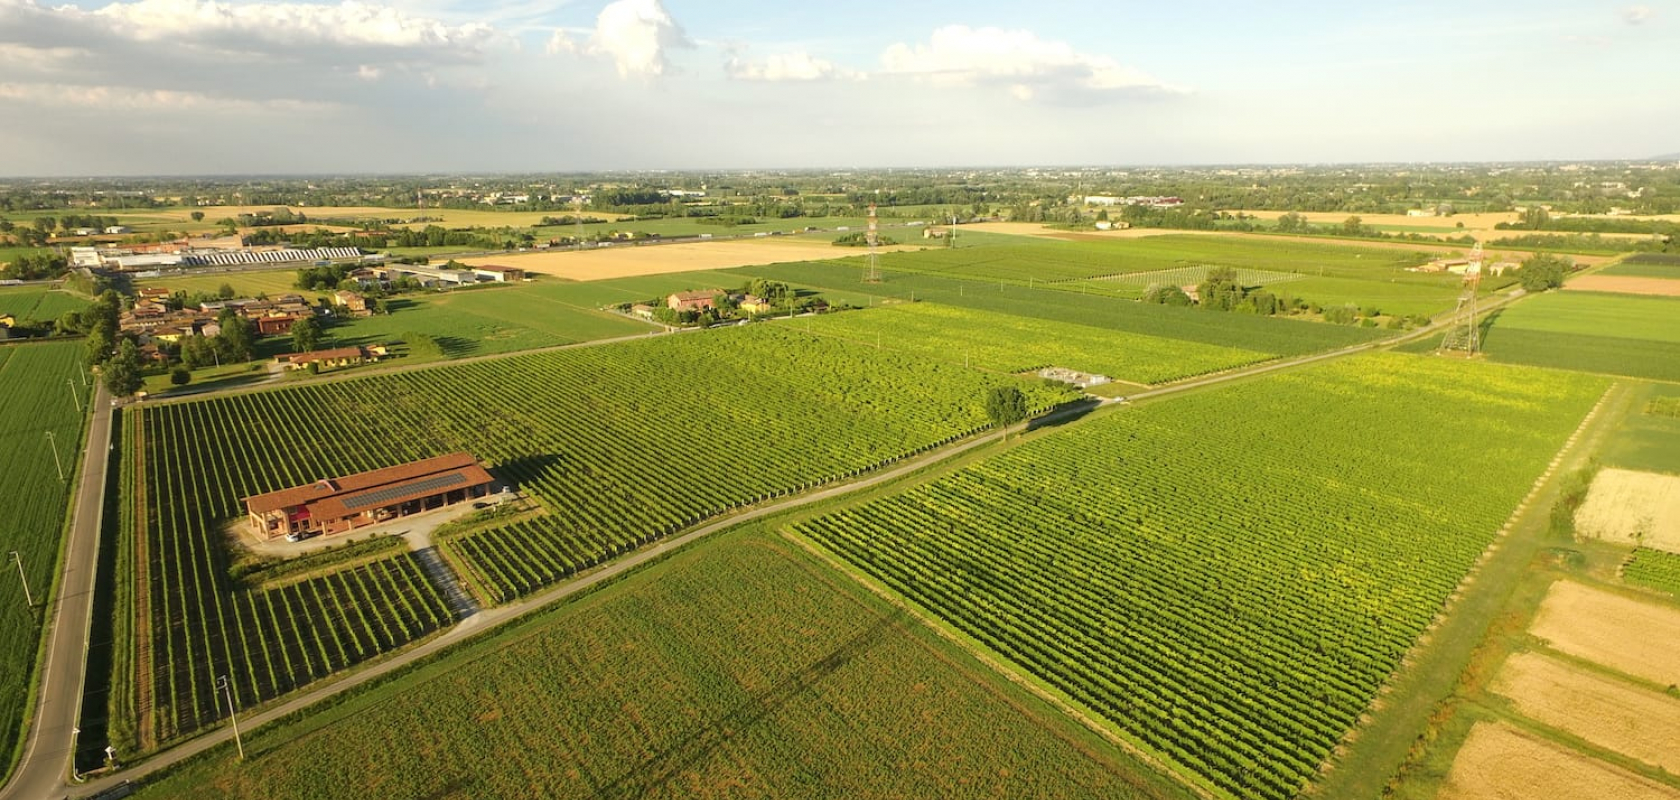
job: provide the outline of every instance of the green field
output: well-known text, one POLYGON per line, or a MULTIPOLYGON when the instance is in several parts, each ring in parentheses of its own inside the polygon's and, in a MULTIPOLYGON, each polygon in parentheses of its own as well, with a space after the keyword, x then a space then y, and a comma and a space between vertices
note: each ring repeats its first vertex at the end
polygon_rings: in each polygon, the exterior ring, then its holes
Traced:
POLYGON ((880 284, 864 284, 855 261, 822 261, 739 268, 725 271, 746 277, 762 277, 821 290, 824 295, 881 299, 933 301, 948 305, 1200 343, 1290 356, 1371 342, 1386 335, 1382 330, 1330 325, 1295 320, 1144 304, 1121 299, 1005 283, 988 283, 930 274, 888 273, 880 284))
POLYGON ((207 688, 219 668, 242 673, 237 702, 254 704, 426 632, 429 617, 388 641, 364 642, 356 631, 398 611, 389 603, 356 604, 373 620, 314 611, 315 584, 301 587, 302 599, 244 590, 230 578, 221 525, 240 517, 244 496, 463 449, 485 461, 497 476, 538 500, 547 513, 454 535, 441 546, 479 597, 498 602, 534 590, 704 519, 737 507, 852 475, 984 427, 983 396, 991 385, 1021 384, 1038 408, 1071 396, 1062 390, 766 325, 684 334, 137 409, 123 416, 137 460, 125 483, 131 490, 135 583, 132 614, 146 628, 133 634, 131 667, 118 663, 117 681, 137 684, 135 697, 115 699, 114 718, 130 721, 136 739, 117 746, 143 748, 193 731, 217 719, 207 688), (301 641, 287 629, 306 611, 316 631, 301 641), (293 654, 288 648, 323 649, 321 657, 293 654))
POLYGON ((52 322, 67 312, 84 308, 90 303, 85 297, 64 291, 32 288, 0 288, 0 314, 14 314, 20 321, 32 319, 43 322, 52 322))
POLYGON ((1623 567, 1623 577, 1628 583, 1665 592, 1680 599, 1680 555, 1652 549, 1640 548, 1633 553, 1623 567))
POLYGON ((185 292, 189 295, 204 294, 215 295, 223 284, 233 287, 235 297, 252 298, 262 295, 273 297, 285 294, 302 294, 314 302, 332 293, 299 290, 295 287, 297 269, 265 270, 218 272, 196 272, 134 281, 134 288, 165 288, 172 292, 185 292))
POLYGON ((76 407, 87 408, 93 391, 82 384, 82 348, 79 342, 0 346, 0 440, 6 456, 0 471, 0 497, 6 498, 6 513, 0 515, 0 588, 0 720, 0 752, 4 759, 2 772, 9 773, 21 746, 21 728, 29 697, 38 641, 48 606, 71 487, 79 465, 84 416, 76 407), (35 607, 26 607, 23 587, 8 552, 19 552, 35 607), (61 482, 48 432, 54 436, 66 479, 61 482))
POLYGON ((1485 338, 1485 353, 1498 361, 1680 382, 1680 299, 1587 292, 1562 291, 1527 298, 1499 312, 1485 338))
POLYGON ((792 323, 800 329, 997 371, 1018 373, 1051 365, 1106 375, 1133 383, 1152 384, 1228 369, 1269 359, 1269 354, 1077 325, 929 303, 913 303, 809 318, 792 323))
POLYGON ((653 332, 659 328, 639 320, 557 301, 524 285, 403 296, 389 300, 390 314, 340 320, 327 328, 330 344, 375 344, 401 340, 406 332, 419 332, 433 338, 445 358, 487 355, 653 332))
POLYGON ((1219 790, 1239 797, 1288 798, 1302 791, 1360 716, 1605 386, 1598 378, 1386 354, 1358 357, 1116 412, 1047 436, 918 487, 792 528, 1053 687, 1139 744, 1219 790), (1477 476, 1472 482, 1442 464, 1455 464, 1477 476))
POLYGON ((1641 384, 1632 388, 1632 406, 1626 416, 1620 420, 1615 431, 1602 447, 1599 458, 1605 466, 1634 470, 1680 474, 1680 418, 1670 415, 1669 410, 1680 403, 1680 385, 1664 384, 1641 384))
POLYGON ((996 680, 984 667, 929 641, 927 634, 781 540, 755 533, 702 544, 612 587, 477 643, 398 683, 361 693, 342 704, 247 736, 248 761, 236 765, 225 747, 146 788, 138 797, 244 798, 345 796, 514 798, 909 797, 1166 798, 1186 794, 1113 752, 1047 706, 996 680))
POLYGON ((1640 253, 1628 257, 1623 261, 1600 270, 1599 274, 1619 276, 1673 279, 1680 280, 1680 255, 1657 253, 1640 253))

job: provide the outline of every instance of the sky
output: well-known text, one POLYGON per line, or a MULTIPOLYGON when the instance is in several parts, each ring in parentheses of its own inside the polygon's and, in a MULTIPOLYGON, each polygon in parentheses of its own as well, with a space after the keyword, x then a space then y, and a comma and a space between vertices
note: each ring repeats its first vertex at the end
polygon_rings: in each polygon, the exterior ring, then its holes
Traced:
POLYGON ((324 3, 283 0, 81 0, 71 4, 0 0, 0 176, 418 173, 1077 165, 1140 165, 1633 159, 1680 152, 1680 2, 1505 2, 1301 3, 970 0, 818 3, 777 0, 412 0, 324 3))

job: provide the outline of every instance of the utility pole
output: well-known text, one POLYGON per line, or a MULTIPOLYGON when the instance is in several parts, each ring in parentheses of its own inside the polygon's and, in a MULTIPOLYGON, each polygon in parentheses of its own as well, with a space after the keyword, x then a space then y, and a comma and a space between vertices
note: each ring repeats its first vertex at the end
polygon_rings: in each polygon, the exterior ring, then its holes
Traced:
POLYGON ((21 561, 21 556, 19 552, 15 551, 11 551, 9 555, 12 561, 16 564, 25 595, 26 599, 26 606, 33 607, 32 593, 30 591, 25 573, 21 561))
POLYGON ((74 402, 78 410, 78 415, 84 412, 81 404, 79 395, 75 390, 74 379, 67 379, 67 385, 68 385, 74 402))
POLYGON ((227 675, 217 676, 216 683, 216 688, 222 692, 226 698, 230 714, 230 718, 240 761, 245 759, 231 692, 231 685, 227 675))
POLYGON ((45 434, 53 452, 57 469, 61 482, 66 480, 62 467, 62 464, 56 446, 56 439, 53 431, 46 431, 45 434))

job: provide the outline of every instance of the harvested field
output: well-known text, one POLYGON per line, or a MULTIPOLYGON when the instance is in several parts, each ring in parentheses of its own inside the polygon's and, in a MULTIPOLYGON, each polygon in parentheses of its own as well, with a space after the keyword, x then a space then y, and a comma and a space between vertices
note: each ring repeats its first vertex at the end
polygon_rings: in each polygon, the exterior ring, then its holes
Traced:
POLYGON ((1571 581, 1560 580, 1551 587, 1530 630, 1533 634, 1546 640, 1555 649, 1663 685, 1680 683, 1680 609, 1647 601, 1633 599, 1571 581))
POLYGON ((1655 278, 1594 274, 1575 277, 1567 282, 1563 288, 1570 290, 1605 292, 1673 297, 1680 297, 1680 280, 1655 278))
POLYGON ((1521 653, 1510 657, 1493 683, 1493 690, 1513 701, 1518 711, 1528 718, 1568 732, 1598 746, 1664 769, 1672 774, 1680 774, 1680 749, 1672 745, 1680 740, 1680 700, 1652 690, 1576 667, 1557 659, 1535 653, 1521 653))
MULTIPOLYGON (((764 240, 728 241, 651 245, 620 245, 583 251, 550 252, 461 259, 468 265, 497 264, 521 268, 528 271, 581 281, 826 259, 863 254, 856 248, 839 248, 826 243, 807 240, 768 239, 764 240)), ((882 247, 883 252, 914 248, 882 247)))
POLYGON ((1609 468, 1600 471, 1593 482, 1586 499, 1577 512, 1575 519, 1578 532, 1590 537, 1629 544, 1639 544, 1654 549, 1680 553, 1680 476, 1609 468))
POLYGON ((1531 737, 1502 723, 1481 723, 1474 727, 1455 759, 1450 775, 1438 797, 1442 800, 1489 800, 1530 800, 1534 798, 1600 798, 1620 800, 1676 800, 1680 795, 1677 791, 1601 761, 1531 737))

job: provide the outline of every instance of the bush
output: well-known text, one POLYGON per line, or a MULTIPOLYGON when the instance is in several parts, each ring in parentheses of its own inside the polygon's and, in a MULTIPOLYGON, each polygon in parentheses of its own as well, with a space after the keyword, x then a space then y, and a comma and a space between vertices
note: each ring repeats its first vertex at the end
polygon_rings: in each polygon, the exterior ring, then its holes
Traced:
POLYGON ((192 379, 191 371, 184 367, 177 367, 170 372, 170 381, 173 386, 184 386, 190 383, 192 379))

